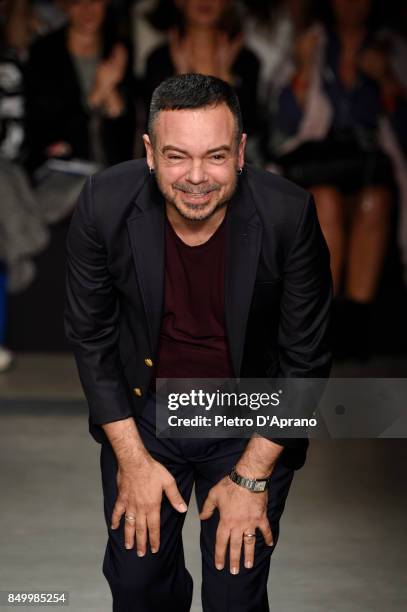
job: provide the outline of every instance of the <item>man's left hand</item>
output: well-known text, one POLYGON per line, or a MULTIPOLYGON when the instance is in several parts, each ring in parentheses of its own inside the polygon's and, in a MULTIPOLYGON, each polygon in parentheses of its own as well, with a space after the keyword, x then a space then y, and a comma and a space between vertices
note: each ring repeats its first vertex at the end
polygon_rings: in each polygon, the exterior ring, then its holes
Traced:
POLYGON ((216 535, 215 554, 215 567, 220 570, 224 567, 227 548, 230 540, 230 573, 237 574, 239 570, 242 543, 244 547, 244 564, 246 568, 252 568, 254 563, 254 556, 256 537, 244 537, 245 534, 256 534, 256 528, 260 529, 267 545, 273 546, 273 536, 267 516, 267 506, 268 494, 267 489, 263 492, 252 492, 233 482, 229 476, 225 476, 221 481, 211 488, 205 501, 200 516, 201 521, 210 518, 217 507, 219 511, 220 517, 216 535))

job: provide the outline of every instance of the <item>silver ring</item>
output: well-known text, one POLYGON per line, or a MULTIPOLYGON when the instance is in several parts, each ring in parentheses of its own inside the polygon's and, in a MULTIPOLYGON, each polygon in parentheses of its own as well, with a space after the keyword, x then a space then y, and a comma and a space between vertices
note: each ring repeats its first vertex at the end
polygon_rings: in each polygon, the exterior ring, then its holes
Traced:
POLYGON ((125 520, 129 522, 136 520, 136 517, 132 515, 125 515, 125 520))
POLYGON ((244 537, 247 538, 251 538, 255 537, 256 534, 248 533, 250 534, 244 534, 243 538, 244 537))

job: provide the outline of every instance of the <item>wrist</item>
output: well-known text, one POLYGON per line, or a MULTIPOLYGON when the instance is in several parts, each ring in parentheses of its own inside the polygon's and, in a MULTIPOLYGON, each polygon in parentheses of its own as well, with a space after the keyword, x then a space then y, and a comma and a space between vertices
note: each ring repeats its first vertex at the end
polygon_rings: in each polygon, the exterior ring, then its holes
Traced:
POLYGON ((242 471, 242 475, 253 478, 263 478, 269 476, 272 472, 277 461, 284 448, 284 447, 256 433, 255 433, 249 441, 244 452, 235 466, 239 466, 242 471))
POLYGON ((255 479, 263 479, 268 478, 271 474, 274 466, 267 465, 255 464, 248 462, 241 458, 236 464, 235 467, 236 471, 242 476, 246 478, 255 479))
POLYGON ((146 449, 141 449, 131 454, 127 454, 123 456, 118 456, 118 462, 122 470, 128 472, 142 469, 151 465, 152 457, 146 449))

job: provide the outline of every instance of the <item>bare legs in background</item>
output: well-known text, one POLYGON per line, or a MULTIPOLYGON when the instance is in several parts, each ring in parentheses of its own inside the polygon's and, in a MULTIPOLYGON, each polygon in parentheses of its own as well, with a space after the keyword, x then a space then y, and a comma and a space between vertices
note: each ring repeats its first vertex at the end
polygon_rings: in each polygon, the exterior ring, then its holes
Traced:
POLYGON ((343 296, 342 305, 346 311, 341 313, 347 328, 343 328, 338 320, 333 321, 334 326, 333 333, 342 345, 346 342, 345 353, 353 343, 354 352, 360 356, 365 356, 368 351, 368 327, 370 307, 375 298, 380 279, 388 241, 392 200, 391 192, 383 187, 368 187, 352 196, 345 196, 331 186, 317 186, 311 189, 315 199, 320 225, 329 248, 331 257, 331 267, 335 297, 343 296))

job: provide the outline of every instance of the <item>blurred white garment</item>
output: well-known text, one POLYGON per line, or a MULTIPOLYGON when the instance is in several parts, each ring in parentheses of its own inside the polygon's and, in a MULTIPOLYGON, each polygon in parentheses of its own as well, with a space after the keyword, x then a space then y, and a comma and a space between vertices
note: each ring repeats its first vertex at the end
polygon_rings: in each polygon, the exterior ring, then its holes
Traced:
POLYGON ((152 50, 166 42, 167 38, 166 34, 156 29, 151 25, 145 15, 153 9, 156 3, 154 0, 142 0, 134 4, 131 14, 132 18, 131 28, 132 34, 132 40, 134 47, 134 64, 133 68, 136 78, 143 78, 145 74, 146 61, 152 50))
POLYGON ((249 17, 244 20, 244 26, 245 40, 247 45, 259 58, 261 65, 259 79, 259 100, 261 104, 266 105, 271 83, 274 83, 282 67, 286 62, 287 56, 291 55, 294 32, 293 24, 285 13, 282 12, 274 19, 272 24, 268 23, 263 24, 259 23, 255 18, 249 17))

